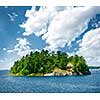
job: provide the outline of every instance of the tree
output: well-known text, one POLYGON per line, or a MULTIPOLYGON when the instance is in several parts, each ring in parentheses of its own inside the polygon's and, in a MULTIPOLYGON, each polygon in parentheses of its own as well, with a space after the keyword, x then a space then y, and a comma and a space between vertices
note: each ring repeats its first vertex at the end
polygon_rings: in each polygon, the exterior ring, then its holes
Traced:
POLYGON ((13 66, 14 67, 11 67, 10 73, 13 74, 18 75, 16 74, 21 75, 39 74, 37 73, 41 74, 44 74, 54 72, 52 71, 56 68, 60 68, 62 70, 66 70, 67 66, 67 65, 70 61, 73 65, 73 69, 75 72, 79 72, 84 73, 87 71, 89 71, 88 67, 84 58, 84 57, 76 55, 74 56, 68 57, 67 53, 59 51, 56 52, 56 54, 53 50, 50 54, 48 50, 43 50, 40 52, 36 51, 34 52, 30 52, 30 54, 26 54, 28 55, 22 57, 21 59, 16 61, 13 66))

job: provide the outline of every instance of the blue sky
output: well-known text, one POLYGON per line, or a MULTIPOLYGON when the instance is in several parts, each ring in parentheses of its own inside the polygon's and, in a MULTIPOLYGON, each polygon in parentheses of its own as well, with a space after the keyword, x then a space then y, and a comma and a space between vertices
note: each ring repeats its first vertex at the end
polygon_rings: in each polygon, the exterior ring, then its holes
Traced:
POLYGON ((33 51, 44 49, 48 49, 49 51, 56 50, 54 51, 59 50, 67 52, 70 55, 77 54, 81 55, 85 57, 88 64, 91 65, 100 65, 100 50, 99 52, 100 46, 100 37, 99 39, 100 33, 100 29, 99 31, 100 23, 100 14, 99 16, 100 11, 100 7, 66 7, 62 6, 58 7, 34 7, 26 6, 19 7, 13 6, 11 7, 0 7, 0 69, 9 69, 17 59, 19 59, 24 55, 25 55, 31 51, 35 52, 33 51), (93 59, 93 61, 90 60, 93 59))
MULTIPOLYGON (((32 7, 10 7, 8 8, 0 7, 0 47, 2 48, 6 48, 4 47, 9 48, 10 48, 15 44, 16 44, 17 41, 15 41, 17 37, 22 37, 24 36, 20 33, 23 33, 24 29, 20 28, 19 25, 20 24, 26 20, 25 16, 24 15, 27 9, 29 9, 32 7), (13 15, 11 14, 16 13, 18 16, 14 18, 14 21, 11 21, 10 17, 7 15, 9 14, 13 15)), ((36 37, 32 35, 32 37, 29 37, 29 40, 34 43, 35 42, 42 42, 42 41, 36 37), (32 39, 33 37, 33 41, 32 39)), ((33 45, 37 48, 40 48, 41 46, 39 43, 39 47, 38 46, 38 45, 33 45)), ((42 44, 44 43, 41 43, 41 45, 42 44)))

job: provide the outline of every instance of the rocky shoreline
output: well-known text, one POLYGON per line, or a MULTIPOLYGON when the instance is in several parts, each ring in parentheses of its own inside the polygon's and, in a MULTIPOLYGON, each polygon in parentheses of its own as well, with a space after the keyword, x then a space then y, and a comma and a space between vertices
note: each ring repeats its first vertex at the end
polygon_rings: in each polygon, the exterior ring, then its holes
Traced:
POLYGON ((46 74, 43 75, 46 76, 77 76, 90 75, 92 73, 90 71, 84 72, 86 73, 78 72, 69 72, 67 71, 63 73, 61 72, 54 72, 46 74))
POLYGON ((64 70, 57 68, 55 69, 54 69, 52 73, 41 74, 41 73, 36 74, 34 73, 28 75, 14 74, 9 74, 12 76, 77 76, 90 75, 92 73, 88 70, 83 73, 78 71, 77 72, 73 70, 64 70))

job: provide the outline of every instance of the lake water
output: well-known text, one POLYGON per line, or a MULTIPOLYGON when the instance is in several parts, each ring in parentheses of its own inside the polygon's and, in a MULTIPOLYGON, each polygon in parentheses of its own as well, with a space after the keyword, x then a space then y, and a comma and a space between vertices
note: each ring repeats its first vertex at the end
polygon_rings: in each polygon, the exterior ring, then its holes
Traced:
POLYGON ((10 76, 6 75, 8 74, 8 71, 0 71, 0 93, 100 93, 100 71, 93 70, 91 75, 83 76, 72 76, 56 77, 22 77, 10 76))

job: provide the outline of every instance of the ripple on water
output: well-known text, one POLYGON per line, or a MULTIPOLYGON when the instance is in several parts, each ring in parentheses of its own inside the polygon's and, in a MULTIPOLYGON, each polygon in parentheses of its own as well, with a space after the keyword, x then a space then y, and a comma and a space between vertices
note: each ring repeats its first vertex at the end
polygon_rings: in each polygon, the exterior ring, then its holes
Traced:
POLYGON ((0 93, 96 93, 100 92, 100 72, 94 72, 90 75, 84 76, 75 76, 59 77, 20 77, 4 76, 0 76, 0 93))

